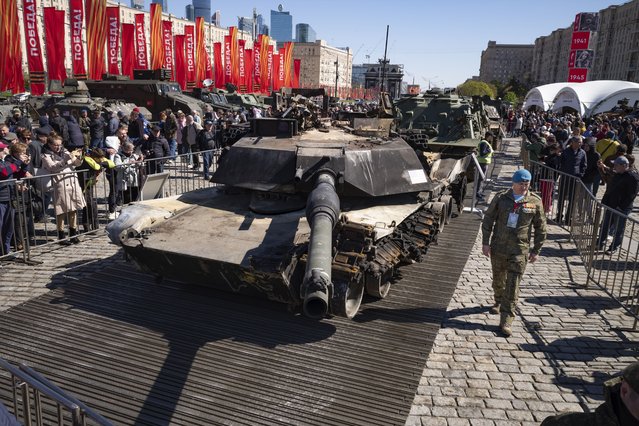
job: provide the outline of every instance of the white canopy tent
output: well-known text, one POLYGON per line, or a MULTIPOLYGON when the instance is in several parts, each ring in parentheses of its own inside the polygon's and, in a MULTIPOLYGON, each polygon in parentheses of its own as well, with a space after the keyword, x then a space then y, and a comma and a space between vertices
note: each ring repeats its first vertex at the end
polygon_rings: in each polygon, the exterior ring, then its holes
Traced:
POLYGON ((639 100, 639 84, 631 82, 615 80, 598 80, 588 82, 572 84, 566 83, 566 86, 557 92, 552 105, 552 110, 557 112, 562 110, 567 107, 575 110, 585 117, 598 113, 612 110, 619 100, 625 98, 629 98, 629 105, 633 104, 635 100, 639 100))
POLYGON ((527 110, 534 106, 544 111, 549 110, 552 106, 552 102, 559 91, 574 83, 563 83, 554 83, 538 86, 528 91, 524 99, 523 109, 527 110))

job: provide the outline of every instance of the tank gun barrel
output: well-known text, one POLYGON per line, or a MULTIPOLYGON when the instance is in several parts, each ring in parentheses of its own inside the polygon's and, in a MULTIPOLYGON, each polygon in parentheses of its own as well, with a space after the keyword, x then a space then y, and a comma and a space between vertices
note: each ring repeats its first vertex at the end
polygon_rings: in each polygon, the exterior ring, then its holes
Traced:
POLYGON ((301 295, 303 299, 303 312, 308 317, 318 319, 325 317, 328 312, 330 294, 332 285, 331 268, 333 258, 332 237, 333 228, 337 222, 340 212, 340 201, 335 188, 335 176, 330 172, 322 170, 317 177, 314 188, 307 200, 306 216, 311 229, 311 233, 308 248, 307 263, 301 290, 301 295))

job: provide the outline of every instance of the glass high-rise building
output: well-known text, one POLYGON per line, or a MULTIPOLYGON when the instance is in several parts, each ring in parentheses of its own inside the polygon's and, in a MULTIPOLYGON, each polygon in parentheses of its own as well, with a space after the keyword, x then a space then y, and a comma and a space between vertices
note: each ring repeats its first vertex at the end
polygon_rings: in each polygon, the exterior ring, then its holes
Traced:
POLYGON ((192 4, 190 5, 186 5, 185 10, 186 15, 186 19, 191 21, 195 21, 195 14, 193 5, 192 4))
POLYGON ((161 5, 163 13, 164 12, 168 12, 168 0, 152 0, 151 3, 156 3, 161 5))
POLYGON ((194 11, 194 19, 198 17, 204 18, 204 21, 210 23, 211 15, 211 0, 192 0, 194 11))
POLYGON ((131 7, 135 9, 143 10, 144 8, 144 0, 131 0, 131 7))
POLYGON ((214 14, 213 14, 211 18, 211 22, 214 26, 221 27, 221 14, 220 10, 216 10, 214 14))
POLYGON ((292 41, 292 17, 288 11, 281 11, 271 10, 270 23, 270 37, 278 41, 278 49, 282 43, 292 41))
POLYGON ((253 31, 254 19, 247 17, 238 17, 238 30, 240 31, 244 31, 252 35, 253 31))
POLYGON ((305 23, 301 23, 296 25, 296 29, 295 34, 296 32, 295 40, 296 42, 305 43, 312 43, 316 41, 316 33, 310 25, 305 23))

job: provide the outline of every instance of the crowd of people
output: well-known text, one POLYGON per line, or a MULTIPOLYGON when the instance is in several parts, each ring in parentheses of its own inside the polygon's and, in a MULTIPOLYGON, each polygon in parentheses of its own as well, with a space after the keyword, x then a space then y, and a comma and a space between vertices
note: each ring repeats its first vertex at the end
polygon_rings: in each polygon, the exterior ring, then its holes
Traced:
POLYGON ((115 219, 117 205, 138 200, 145 176, 163 172, 166 164, 174 164, 179 154, 188 169, 198 170, 201 166, 203 179, 209 180, 213 159, 213 151, 227 145, 227 129, 234 125, 247 122, 249 118, 269 115, 270 111, 257 108, 225 111, 208 108, 203 110, 203 117, 195 110, 192 115, 179 111, 166 110, 159 114, 159 121, 153 122, 136 107, 128 115, 121 111, 106 114, 98 110, 90 111, 86 109, 65 111, 55 108, 39 118, 37 125, 18 108, 12 109, 12 115, 4 123, 0 123, 0 233, 2 241, 0 256, 24 248, 25 240, 32 246, 35 242, 34 222, 47 218, 47 211, 52 211, 55 218, 60 244, 78 243, 79 224, 85 233, 97 228, 97 202, 94 189, 100 175, 104 173, 108 187, 108 219, 115 219))

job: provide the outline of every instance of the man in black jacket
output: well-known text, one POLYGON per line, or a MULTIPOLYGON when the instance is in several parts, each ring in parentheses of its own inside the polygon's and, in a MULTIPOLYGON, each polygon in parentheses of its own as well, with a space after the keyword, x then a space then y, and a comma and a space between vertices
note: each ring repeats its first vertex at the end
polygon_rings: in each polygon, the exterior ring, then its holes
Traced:
POLYGON ((560 171, 568 175, 561 175, 559 183, 559 189, 557 211, 556 222, 561 223, 565 220, 566 224, 570 224, 571 218, 574 190, 574 187, 578 180, 584 176, 587 167, 586 152, 581 148, 582 140, 581 136, 574 136, 569 139, 569 147, 562 152, 560 158, 560 171), (564 202, 567 202, 566 214, 563 216, 564 202), (573 176, 577 179, 571 179, 569 176, 573 176))
POLYGON ((67 120, 62 117, 58 108, 53 108, 51 116, 49 120, 49 123, 55 132, 62 137, 63 143, 66 144, 69 142, 69 136, 67 120))
POLYGON ((215 145, 217 139, 213 121, 209 119, 204 121, 204 128, 198 134, 196 139, 198 147, 202 154, 204 179, 207 180, 210 178, 209 171, 213 161, 213 150, 220 147, 215 145))
POLYGON ((146 161, 146 168, 147 174, 163 173, 164 160, 170 155, 170 151, 168 142, 161 134, 161 129, 155 125, 151 129, 151 133, 148 139, 144 141, 141 148, 146 161))
POLYGON ((613 170, 614 174, 610 182, 607 186, 606 191, 602 199, 602 203, 606 206, 613 210, 606 209, 597 244, 599 250, 603 249, 608 235, 613 225, 615 229, 615 234, 612 242, 605 254, 613 254, 619 247, 623 239, 623 234, 625 229, 626 217, 632 210, 634 200, 639 192, 639 176, 634 170, 630 170, 630 164, 628 158, 621 156, 614 160, 613 170), (614 214, 615 210, 623 215, 614 214))
POLYGON ((586 154, 586 160, 587 166, 584 174, 581 179, 584 184, 588 190, 592 193, 594 181, 597 176, 599 176, 598 162, 600 161, 601 157, 599 153, 595 150, 596 138, 594 137, 588 137, 583 145, 583 149, 586 154))

